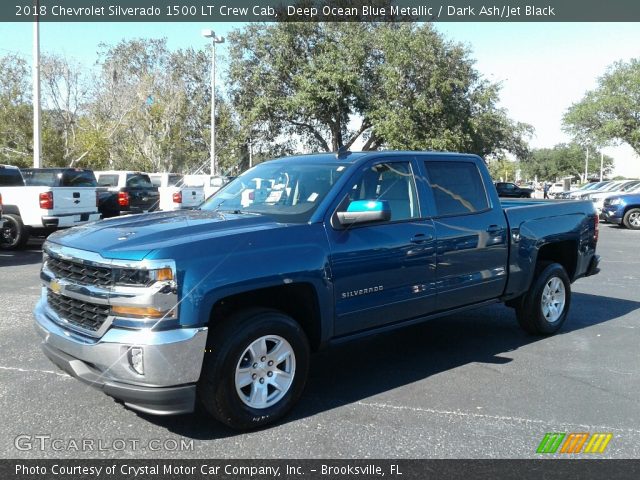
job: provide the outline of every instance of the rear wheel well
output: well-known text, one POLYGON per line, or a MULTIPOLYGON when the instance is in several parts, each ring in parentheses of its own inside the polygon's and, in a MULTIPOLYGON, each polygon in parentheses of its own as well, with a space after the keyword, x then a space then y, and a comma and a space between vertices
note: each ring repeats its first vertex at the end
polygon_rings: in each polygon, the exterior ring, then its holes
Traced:
POLYGON ((577 267, 577 255, 578 249, 577 242, 570 240, 565 241, 560 241, 545 245, 539 250, 537 258, 537 263, 546 262, 552 262, 561 264, 564 268, 572 282, 574 279, 577 267))
POLYGON ((212 327, 235 313, 245 309, 258 308, 267 308, 277 310, 288 315, 298 322, 306 334, 312 349, 316 350, 321 342, 321 327, 319 303, 313 286, 306 283, 297 283, 254 290, 233 295, 221 299, 214 304, 210 316, 209 322, 212 327))

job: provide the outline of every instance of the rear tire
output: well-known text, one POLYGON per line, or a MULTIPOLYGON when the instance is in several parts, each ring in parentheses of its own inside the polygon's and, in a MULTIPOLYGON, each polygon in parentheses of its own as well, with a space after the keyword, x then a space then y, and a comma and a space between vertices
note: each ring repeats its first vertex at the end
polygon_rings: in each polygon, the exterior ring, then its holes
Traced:
POLYGON ((7 250, 15 250, 24 247, 28 241, 29 237, 29 233, 22 221, 20 216, 12 214, 4 214, 3 217, 4 223, 0 235, 0 249, 7 250))
POLYGON ((529 333, 536 335, 551 335, 555 333, 561 328, 567 317, 569 311, 571 296, 571 289, 570 280, 563 266, 557 263, 545 263, 539 265, 536 269, 536 275, 529 290, 516 305, 516 316, 521 327, 529 333))
POLYGON ((205 410, 219 421, 234 429, 247 430, 262 427, 276 421, 285 415, 299 399, 305 386, 309 366, 310 348, 305 334, 300 325, 290 317, 274 310, 254 309, 240 312, 225 319, 221 325, 210 330, 201 376, 198 386, 198 398, 205 410))
POLYGON ((640 208, 633 208, 628 210, 625 214, 623 218, 623 223, 626 228, 636 230, 640 230, 640 208))

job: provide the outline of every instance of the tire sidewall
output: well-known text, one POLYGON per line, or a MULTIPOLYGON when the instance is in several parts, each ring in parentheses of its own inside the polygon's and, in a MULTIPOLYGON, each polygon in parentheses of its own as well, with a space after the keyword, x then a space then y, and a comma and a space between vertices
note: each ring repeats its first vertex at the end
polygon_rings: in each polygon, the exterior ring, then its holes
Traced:
POLYGON ((541 271, 536 280, 533 294, 531 300, 527 306, 534 314, 534 320, 536 329, 543 334, 550 334, 554 333, 560 329, 567 318, 570 307, 571 299, 571 286, 569 278, 565 270, 560 264, 552 263, 541 271), (563 282, 565 290, 565 303, 563 311, 560 317, 556 321, 552 323, 547 320, 543 314, 541 301, 544 289, 549 280, 555 277, 563 282))
MULTIPOLYGON (((218 354, 207 359, 205 353, 205 363, 202 381, 208 381, 214 392, 214 405, 205 405, 206 409, 222 422, 233 428, 246 429, 258 428, 273 422, 285 415, 298 400, 305 386, 309 365, 309 347, 307 339, 299 325, 288 316, 275 312, 263 312, 248 317, 238 329, 228 330, 231 334, 217 346, 215 336, 211 343, 212 347, 220 349, 218 354), (255 409, 248 406, 240 399, 235 386, 235 372, 241 356, 253 341, 266 335, 277 335, 287 340, 293 349, 296 363, 293 383, 284 397, 275 404, 265 409, 255 409)), ((200 398, 204 403, 213 399, 200 398)))
POLYGON ((24 240, 25 230, 20 218, 12 214, 3 214, 3 220, 8 223, 12 223, 16 230, 16 236, 14 241, 10 243, 6 243, 4 240, 4 235, 0 240, 0 249, 10 250, 20 248, 24 244, 24 240))

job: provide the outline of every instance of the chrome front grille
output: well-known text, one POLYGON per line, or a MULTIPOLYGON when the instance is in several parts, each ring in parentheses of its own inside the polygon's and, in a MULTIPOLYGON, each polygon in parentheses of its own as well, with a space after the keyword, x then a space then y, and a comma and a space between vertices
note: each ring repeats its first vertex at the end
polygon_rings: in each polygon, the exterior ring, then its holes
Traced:
POLYGON ((46 261, 46 268, 53 273, 56 278, 61 279, 67 279, 79 284, 101 286, 105 287, 112 286, 113 282, 112 268, 87 265, 51 256, 46 261))
POLYGON ((47 302, 50 308, 62 319, 68 322, 71 326, 75 326, 88 331, 97 332, 106 320, 109 314, 109 306, 86 302, 53 293, 51 290, 47 290, 47 302))

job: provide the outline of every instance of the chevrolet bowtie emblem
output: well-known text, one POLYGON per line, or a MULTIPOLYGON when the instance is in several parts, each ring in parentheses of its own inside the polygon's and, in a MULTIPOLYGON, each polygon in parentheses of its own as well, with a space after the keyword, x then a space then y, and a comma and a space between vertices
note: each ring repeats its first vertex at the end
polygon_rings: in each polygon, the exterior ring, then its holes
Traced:
POLYGON ((62 289, 62 287, 58 280, 54 279, 50 282, 49 288, 50 286, 51 291, 56 294, 60 294, 62 289))

